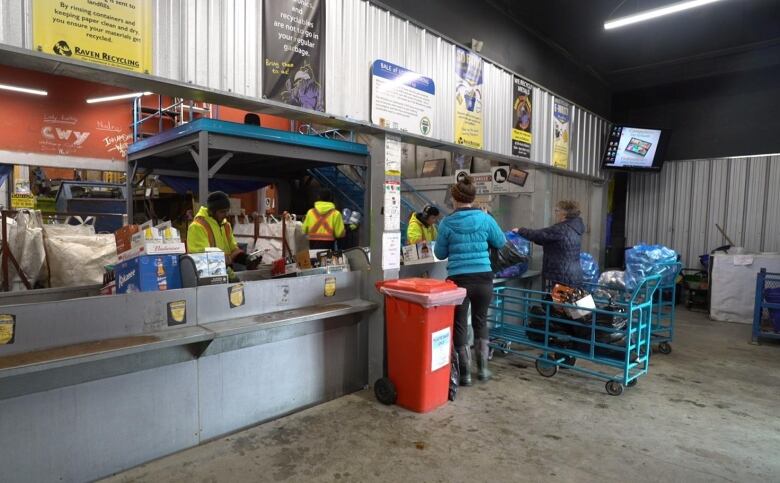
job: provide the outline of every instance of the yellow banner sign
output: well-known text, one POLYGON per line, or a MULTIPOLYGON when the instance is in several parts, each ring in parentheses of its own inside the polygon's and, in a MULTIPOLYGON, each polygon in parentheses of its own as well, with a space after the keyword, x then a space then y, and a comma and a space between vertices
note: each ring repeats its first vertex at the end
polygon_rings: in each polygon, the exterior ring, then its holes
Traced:
POLYGON ((34 209, 36 206, 36 198, 33 194, 28 193, 24 194, 11 194, 11 207, 14 209, 34 209))
POLYGON ((556 100, 554 105, 553 124, 554 133, 553 152, 553 166, 559 168, 568 169, 569 165, 570 135, 570 106, 556 100))
POLYGON ((39 51, 139 72, 148 73, 152 72, 152 0, 36 0, 33 4, 33 43, 39 51))
POLYGON ((483 72, 484 62, 482 58, 473 53, 458 47, 456 53, 455 129, 455 143, 478 149, 483 148, 483 72))

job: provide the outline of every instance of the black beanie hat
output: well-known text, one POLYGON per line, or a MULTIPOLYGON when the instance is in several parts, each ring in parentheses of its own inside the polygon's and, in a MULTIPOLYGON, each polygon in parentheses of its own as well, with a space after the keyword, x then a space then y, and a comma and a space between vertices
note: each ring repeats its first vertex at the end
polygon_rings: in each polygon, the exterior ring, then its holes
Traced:
POLYGON ((224 209, 230 209, 230 201, 227 194, 221 191, 216 191, 209 194, 206 205, 209 211, 214 212, 224 209))

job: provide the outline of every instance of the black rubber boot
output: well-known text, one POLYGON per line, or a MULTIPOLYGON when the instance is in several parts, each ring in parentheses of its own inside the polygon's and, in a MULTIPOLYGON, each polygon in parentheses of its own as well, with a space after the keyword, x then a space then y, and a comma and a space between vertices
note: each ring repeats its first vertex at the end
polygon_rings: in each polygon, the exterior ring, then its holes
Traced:
POLYGON ((488 369, 489 351, 490 351, 488 339, 475 339, 475 346, 477 365, 477 373, 479 381, 488 381, 492 376, 492 372, 488 369))
POLYGON ((471 373, 471 351, 469 346, 465 346, 455 348, 458 354, 459 370, 460 375, 459 380, 459 386, 471 386, 473 383, 471 373))

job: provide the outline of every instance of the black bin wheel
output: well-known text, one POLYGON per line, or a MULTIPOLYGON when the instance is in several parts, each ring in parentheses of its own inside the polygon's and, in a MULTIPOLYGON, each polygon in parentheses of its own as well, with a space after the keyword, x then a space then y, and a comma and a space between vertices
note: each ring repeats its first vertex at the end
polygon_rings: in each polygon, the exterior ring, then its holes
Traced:
POLYGON ((638 379, 632 379, 632 380, 628 382, 627 387, 633 387, 637 385, 638 379))
POLYGON ((617 381, 608 381, 605 386, 606 390, 609 395, 615 396, 619 396, 623 393, 624 389, 623 384, 617 381))
POLYGON ((544 377, 552 377, 556 375, 559 369, 559 366, 553 362, 546 361, 540 358, 535 361, 535 366, 539 374, 544 377))
POLYGON ((661 342, 658 346, 658 351, 662 354, 669 355, 672 351, 672 346, 667 342, 661 342))
POLYGON ((388 378, 383 377, 377 380, 374 385, 374 392, 376 397, 379 402, 385 405, 393 405, 397 399, 397 391, 392 381, 388 378))

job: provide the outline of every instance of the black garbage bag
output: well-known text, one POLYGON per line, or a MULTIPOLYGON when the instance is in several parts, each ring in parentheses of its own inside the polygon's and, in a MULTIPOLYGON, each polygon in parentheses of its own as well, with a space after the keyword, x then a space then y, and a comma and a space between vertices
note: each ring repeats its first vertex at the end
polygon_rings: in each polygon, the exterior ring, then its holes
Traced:
POLYGON ((491 266, 493 273, 498 273, 504 270, 519 264, 527 264, 529 260, 528 256, 516 245, 512 243, 507 243, 500 249, 490 249, 490 256, 491 266))
POLYGON ((451 349, 451 366, 448 396, 449 401, 455 401, 458 389, 460 373, 459 372, 459 357, 453 346, 451 349))
MULTIPOLYGON (((545 309, 539 306, 534 306, 530 308, 528 322, 528 327, 535 330, 525 331, 529 340, 540 343, 544 343, 544 334, 542 333, 545 329, 545 309)), ((555 337, 555 334, 564 335, 572 335, 566 324, 556 322, 551 320, 549 327, 548 345, 564 348, 565 344, 560 339, 555 337)), ((555 318, 559 314, 550 314, 555 318)))

